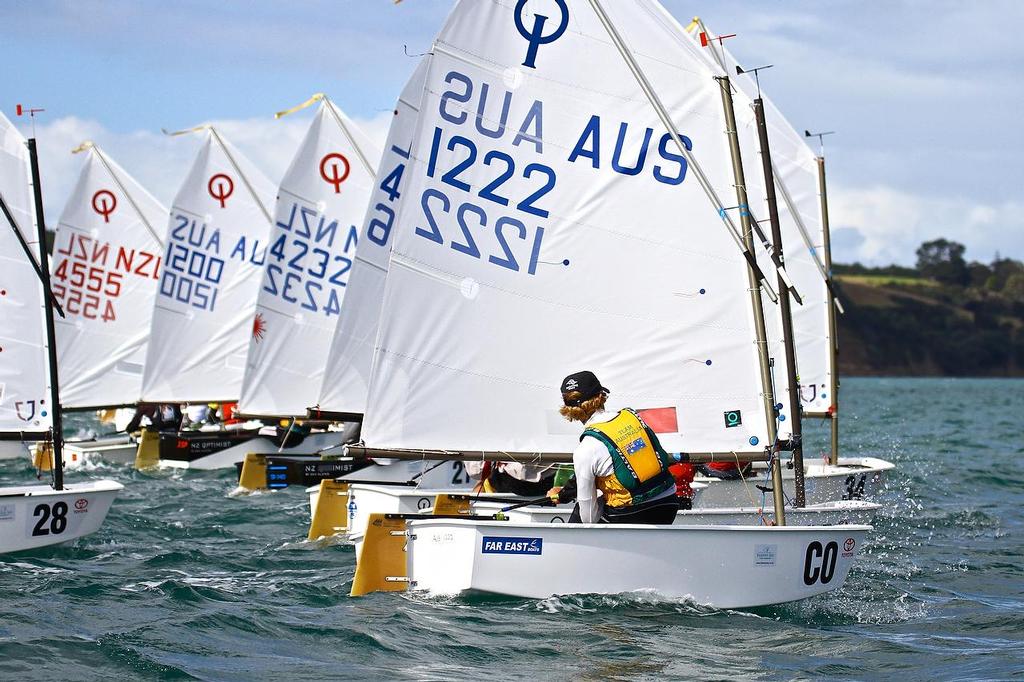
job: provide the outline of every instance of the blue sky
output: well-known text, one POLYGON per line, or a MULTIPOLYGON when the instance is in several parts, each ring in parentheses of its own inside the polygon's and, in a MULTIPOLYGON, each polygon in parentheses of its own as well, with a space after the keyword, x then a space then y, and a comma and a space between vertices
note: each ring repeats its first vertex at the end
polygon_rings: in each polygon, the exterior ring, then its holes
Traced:
MULTIPOLYGON (((739 34, 728 44, 743 64, 774 64, 762 84, 796 128, 837 130, 827 143, 835 252, 838 261, 912 263, 919 242, 943 235, 966 243, 969 257, 987 261, 996 252, 1024 259, 1024 125, 1024 3, 1015 0, 866 2, 842 0, 819 1, 663 0, 683 24, 699 13, 713 32, 739 34)), ((218 2, 137 0, 7 0, 0 4, 0 106, 11 119, 16 102, 47 108, 36 129, 43 150, 48 219, 53 224, 74 180, 79 161, 68 153, 82 138, 93 138, 162 200, 170 202, 194 152, 194 140, 163 138, 159 128, 182 128, 213 119, 275 181, 282 173, 308 119, 300 115, 276 124, 271 114, 323 90, 379 140, 386 134, 387 112, 416 62, 402 51, 425 52, 452 4, 451 0, 338 0, 218 2)))

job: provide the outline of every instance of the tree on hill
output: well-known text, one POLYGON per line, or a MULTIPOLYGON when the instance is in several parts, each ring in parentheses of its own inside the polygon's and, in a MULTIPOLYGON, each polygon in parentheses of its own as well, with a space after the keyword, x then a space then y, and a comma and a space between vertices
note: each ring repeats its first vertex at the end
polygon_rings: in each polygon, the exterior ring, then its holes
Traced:
POLYGON ((917 259, 917 268, 922 276, 929 277, 946 284, 964 286, 970 282, 970 274, 964 256, 965 246, 957 242, 940 238, 935 240, 923 243, 916 251, 917 259))

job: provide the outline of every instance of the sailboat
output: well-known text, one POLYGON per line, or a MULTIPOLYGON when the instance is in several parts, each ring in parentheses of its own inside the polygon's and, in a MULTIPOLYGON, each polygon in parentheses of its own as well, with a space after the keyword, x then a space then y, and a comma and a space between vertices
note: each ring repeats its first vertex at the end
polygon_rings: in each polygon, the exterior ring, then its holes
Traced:
MULTIPOLYGON (((667 29, 654 0, 605 7, 597 0, 557 1, 548 17, 523 0, 517 3, 459 2, 433 45, 408 168, 407 198, 398 209, 374 352, 363 434, 366 453, 473 454, 525 459, 572 451, 579 432, 557 415, 559 379, 582 365, 597 372, 619 406, 662 411, 661 442, 692 461, 716 457, 746 460, 771 458, 774 486, 782 487, 760 291, 776 293, 755 259, 748 214, 723 200, 742 183, 741 158, 726 113, 732 102, 728 79, 718 79, 694 48, 667 29)), ((653 526, 520 523, 492 516, 411 518, 371 516, 359 555, 353 592, 411 589, 447 594, 471 590, 527 597, 644 590, 719 607, 747 607, 801 599, 841 587, 870 528, 865 525, 780 527, 687 525, 653 526)))
POLYGON ((63 481, 61 419, 52 303, 56 305, 49 283, 43 212, 35 139, 26 141, 8 119, 0 112, 0 202, 3 224, 0 233, 0 309, 4 323, 0 336, 0 438, 2 442, 50 441, 54 458, 53 485, 0 486, 0 553, 33 549, 72 540, 96 531, 102 524, 117 493, 124 487, 117 482, 105 480, 65 485, 63 481), (37 249, 37 256, 30 251, 33 242, 37 249))
MULTIPOLYGON (((374 168, 381 154, 374 143, 326 96, 318 93, 297 108, 279 113, 279 117, 314 104, 319 106, 306 134, 281 182, 255 314, 254 332, 250 340, 238 411, 243 414, 297 420, 317 404, 328 353, 337 322, 348 311, 348 287, 357 248, 362 248, 359 227, 375 182, 374 168)), ((351 441, 358 430, 358 421, 349 415, 328 413, 314 408, 313 416, 331 428, 305 434, 301 446, 304 453, 274 459, 269 466, 280 467, 297 456, 304 460, 303 469, 317 468, 318 452, 351 441)), ((266 464, 266 455, 283 449, 276 446, 252 449, 245 459, 266 464)), ((216 457, 223 466, 232 466, 239 458, 229 451, 216 457)), ((329 471, 338 472, 337 463, 330 463, 329 471)))
MULTIPOLYGON (((240 394, 249 341, 254 332, 255 305, 273 219, 267 209, 275 191, 273 185, 212 126, 201 126, 181 133, 199 133, 205 137, 194 162, 173 203, 166 231, 162 268, 154 306, 150 336, 143 373, 141 400, 149 404, 236 402, 240 394)), ((262 424, 258 422, 188 431, 143 432, 135 464, 141 467, 159 464, 180 467, 201 466, 202 461, 233 446, 254 440, 262 424)))
MULTIPOLYGON (((338 319, 331 343, 315 414, 327 414, 362 419, 365 412, 374 347, 398 211, 407 195, 408 177, 406 170, 411 161, 411 149, 426 77, 427 59, 420 61, 398 98, 360 235, 360 243, 346 288, 345 313, 338 319)), ((311 524, 308 535, 312 539, 349 529, 350 504, 347 492, 352 479, 370 483, 406 487, 410 484, 420 488, 468 491, 475 483, 462 461, 420 458, 416 462, 382 457, 351 475, 347 474, 307 487, 311 524)), ((405 504, 419 505, 418 497, 405 504)))
MULTIPOLYGON (((891 464, 875 458, 854 458, 834 467, 813 461, 799 466, 806 476, 797 485, 794 465, 783 470, 783 495, 799 510, 793 520, 798 523, 869 522, 880 505, 858 502, 878 491, 891 464)), ((787 211, 782 214, 787 253, 796 254, 785 262, 786 270, 802 294, 799 305, 794 306, 799 359, 807 357, 814 373, 823 365, 828 344, 828 313, 832 296, 823 269, 817 266, 815 251, 799 247, 810 243, 806 228, 787 211)), ((346 504, 336 507, 344 518, 311 525, 310 537, 329 529, 345 530, 357 543, 370 512, 409 513, 432 508, 422 500, 454 490, 450 486, 382 487, 365 482, 342 488, 346 504)), ((764 509, 764 495, 755 487, 769 465, 755 461, 751 481, 723 480, 699 475, 695 480, 702 493, 693 500, 694 509, 714 513, 680 512, 680 517, 717 522, 739 518, 773 520, 772 511, 764 509)), ((772 382, 776 389, 777 439, 787 443, 796 442, 790 426, 798 424, 804 405, 816 397, 788 387, 789 362, 785 352, 781 306, 770 306, 767 294, 763 304, 773 310, 766 320, 768 350, 772 365, 772 382)), ((791 182, 804 190, 790 194, 779 177, 780 191, 791 208, 794 194, 814 225, 820 225, 815 206, 807 206, 807 196, 817 202, 808 186, 815 183, 807 174, 806 146, 781 114, 768 102, 772 130, 787 130, 777 162, 791 182)), ((751 158, 762 155, 752 108, 755 91, 748 88, 749 76, 744 76, 735 97, 739 98, 737 132, 751 158)), ((763 180, 757 172, 746 175, 752 212, 767 225, 768 210, 763 180)), ((333 362, 335 391, 349 377, 348 390, 358 395, 365 379, 353 369, 370 364, 333 362)), ((340 331, 335 341, 349 337, 350 348, 366 348, 374 324, 364 319, 359 329, 346 335, 340 331)), ((687 33, 664 8, 652 7, 661 22, 681 41, 691 41, 687 33)), ((563 516, 563 511, 531 508, 516 512, 557 520, 563 516)), ((751 222, 775 259, 781 258, 780 242, 770 245, 759 224, 751 222)), ((704 48, 694 53, 722 76, 726 73, 704 48)), ((315 517, 321 491, 310 488, 311 511, 315 517)), ((373 269, 382 281, 387 263, 373 269)), ((498 503, 483 502, 479 508, 489 508, 498 503)))
MULTIPOLYGON (((58 364, 63 380, 61 388, 62 405, 65 409, 88 410, 133 406, 141 392, 143 368, 164 246, 156 226, 164 227, 168 210, 96 144, 86 141, 73 152, 86 154, 76 186, 64 207, 55 234, 52 277, 55 296, 67 314, 56 322, 58 364)), ((137 445, 128 433, 66 443, 65 456, 68 469, 99 459, 124 464, 134 461, 137 445)))

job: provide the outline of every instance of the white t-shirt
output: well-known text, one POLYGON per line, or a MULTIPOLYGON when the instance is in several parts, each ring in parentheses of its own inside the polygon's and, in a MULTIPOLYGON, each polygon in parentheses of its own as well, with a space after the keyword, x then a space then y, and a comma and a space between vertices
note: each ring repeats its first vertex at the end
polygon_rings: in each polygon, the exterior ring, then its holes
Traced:
MULTIPOLYGON (((596 481, 597 477, 604 477, 612 474, 614 470, 611 455, 606 445, 596 438, 588 437, 582 439, 573 453, 573 465, 577 483, 577 502, 582 523, 597 523, 600 517, 596 481)), ((602 410, 594 414, 584 425, 605 421, 612 416, 602 410)))
MULTIPOLYGON (((577 484, 577 502, 582 523, 598 523, 600 516, 600 508, 596 483, 597 478, 611 475, 614 471, 612 457, 607 446, 595 437, 587 437, 582 439, 573 453, 573 463, 577 484)), ((601 410, 585 422, 585 426, 606 421, 615 416, 601 410)), ((674 486, 656 498, 675 496, 674 486)))

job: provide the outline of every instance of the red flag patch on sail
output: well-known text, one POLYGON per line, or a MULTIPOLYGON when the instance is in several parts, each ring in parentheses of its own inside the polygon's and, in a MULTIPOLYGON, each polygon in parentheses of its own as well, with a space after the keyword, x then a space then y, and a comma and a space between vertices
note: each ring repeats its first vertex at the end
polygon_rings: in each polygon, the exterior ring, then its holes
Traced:
POLYGON ((679 433, 676 408, 674 407, 659 408, 639 409, 638 413, 643 421, 656 433, 679 433))
POLYGON ((256 313, 253 324, 252 333, 253 338, 258 342, 264 338, 267 327, 265 319, 261 313, 256 313))

